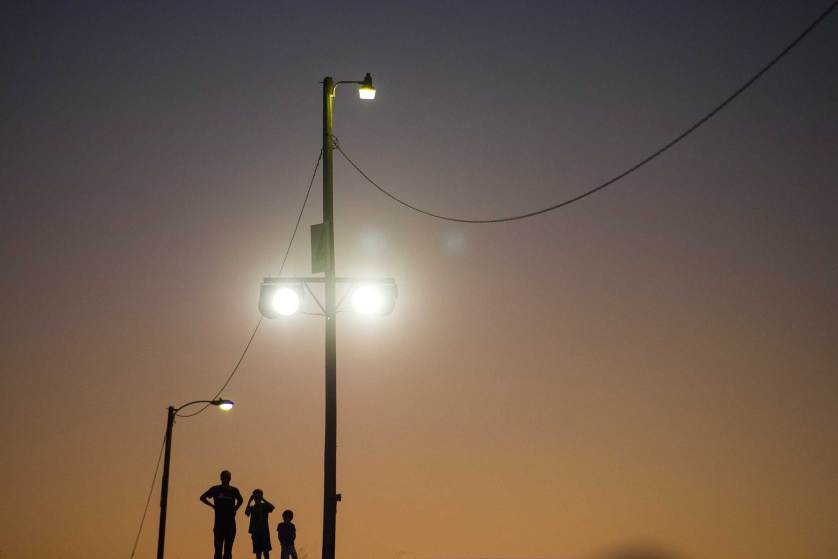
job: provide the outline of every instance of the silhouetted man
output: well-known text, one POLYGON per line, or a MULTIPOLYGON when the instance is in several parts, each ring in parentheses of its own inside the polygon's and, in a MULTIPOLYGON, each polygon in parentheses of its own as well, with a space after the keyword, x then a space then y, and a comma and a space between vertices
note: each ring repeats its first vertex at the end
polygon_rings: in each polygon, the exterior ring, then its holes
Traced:
POLYGON ((229 471, 223 470, 220 475, 221 484, 210 488, 200 496, 200 501, 214 509, 215 513, 214 528, 213 527, 215 555, 213 559, 232 559, 232 548, 236 533, 235 516, 238 509, 243 503, 243 499, 238 489, 230 485, 231 475, 229 471))

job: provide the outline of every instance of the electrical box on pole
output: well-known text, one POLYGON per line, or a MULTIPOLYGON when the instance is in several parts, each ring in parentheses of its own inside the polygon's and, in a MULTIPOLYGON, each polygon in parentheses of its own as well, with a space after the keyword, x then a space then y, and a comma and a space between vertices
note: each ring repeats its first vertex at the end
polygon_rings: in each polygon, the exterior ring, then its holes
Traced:
POLYGON ((327 271, 330 262, 329 255, 331 243, 329 241, 330 229, 327 222, 310 226, 311 244, 311 269, 312 273, 322 273, 327 271))

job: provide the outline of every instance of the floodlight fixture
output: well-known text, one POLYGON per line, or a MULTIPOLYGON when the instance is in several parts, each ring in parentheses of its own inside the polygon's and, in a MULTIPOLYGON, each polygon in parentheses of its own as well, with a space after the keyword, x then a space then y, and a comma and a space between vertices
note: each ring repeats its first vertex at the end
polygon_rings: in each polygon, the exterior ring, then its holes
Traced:
POLYGON ((356 312, 363 315, 375 315, 382 316, 392 313, 398 293, 397 288, 395 284, 381 284, 372 283, 368 284, 360 284, 354 288, 351 298, 352 305, 356 312))
POLYGON ((281 316, 290 316, 296 313, 299 309, 303 296, 303 286, 299 283, 269 283, 267 282, 262 284, 260 289, 259 306, 260 313, 267 318, 277 318, 281 316))

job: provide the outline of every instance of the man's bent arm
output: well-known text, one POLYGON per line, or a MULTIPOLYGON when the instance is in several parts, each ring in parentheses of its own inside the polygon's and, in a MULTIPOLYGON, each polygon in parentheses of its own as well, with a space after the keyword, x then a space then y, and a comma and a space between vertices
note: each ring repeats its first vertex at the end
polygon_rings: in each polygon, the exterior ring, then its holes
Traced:
POLYGON ((202 494, 199 498, 199 500, 208 506, 214 509, 215 508, 214 504, 209 501, 210 493, 211 490, 208 490, 202 494))

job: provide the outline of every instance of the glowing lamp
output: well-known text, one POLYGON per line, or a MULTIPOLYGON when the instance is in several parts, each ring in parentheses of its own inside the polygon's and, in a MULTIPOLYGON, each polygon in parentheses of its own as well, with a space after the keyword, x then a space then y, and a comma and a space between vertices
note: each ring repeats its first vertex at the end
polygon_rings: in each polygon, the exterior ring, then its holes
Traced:
POLYGON ((289 287, 281 287, 276 290, 272 298, 271 303, 274 310, 279 314, 283 316, 289 316, 294 314, 299 309, 300 299, 299 294, 293 289, 289 287))
POLYGON ((229 400, 218 400, 211 402, 215 405, 224 411, 229 411, 234 407, 234 403, 229 400))
POLYGON ((371 100, 375 99, 376 91, 372 83, 372 78, 370 73, 367 73, 364 79, 359 88, 359 95, 360 99, 367 100, 371 100))
POLYGON ((397 290, 395 284, 363 284, 356 287, 352 294, 351 301, 352 305, 356 312, 363 315, 387 315, 393 312, 397 295, 397 290))
POLYGON ((267 318, 276 318, 280 316, 290 316, 296 313, 299 309, 303 296, 303 288, 301 284, 285 283, 263 283, 260 290, 259 307, 260 313, 267 318))

